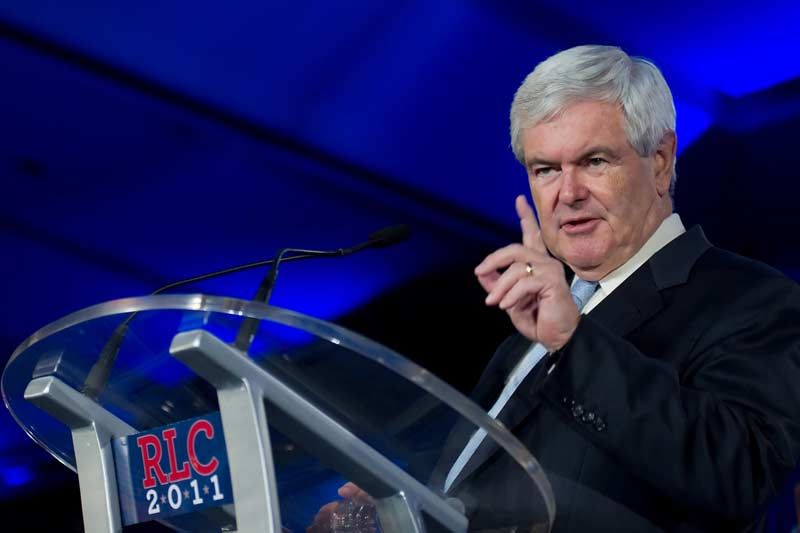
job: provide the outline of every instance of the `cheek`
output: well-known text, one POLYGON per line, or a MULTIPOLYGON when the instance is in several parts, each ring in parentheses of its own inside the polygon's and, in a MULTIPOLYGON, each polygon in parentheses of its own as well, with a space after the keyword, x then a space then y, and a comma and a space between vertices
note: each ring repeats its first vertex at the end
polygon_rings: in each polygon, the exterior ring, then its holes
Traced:
POLYGON ((552 214, 552 210, 545 202, 541 195, 534 192, 532 193, 540 232, 546 246, 550 249, 555 245, 558 234, 557 228, 552 214))
POLYGON ((646 216, 652 202, 652 191, 648 189, 646 184, 639 181, 632 181, 630 177, 620 176, 608 182, 609 187, 605 194, 607 214, 610 233, 609 238, 618 244, 627 243, 636 238, 645 223, 646 216))
POLYGON ((553 214, 553 210, 546 205, 535 199, 536 213, 541 234, 547 243, 552 242, 556 237, 558 228, 553 214))
POLYGON ((643 202, 636 200, 643 198, 642 191, 638 189, 628 176, 621 172, 610 175, 603 185, 601 189, 595 191, 594 196, 604 207, 609 215, 609 219, 619 223, 620 221, 631 220, 630 215, 644 207, 643 202))
POLYGON ((548 224, 541 224, 541 233, 542 239, 550 252, 555 251, 559 248, 558 243, 559 235, 557 229, 552 226, 548 224))

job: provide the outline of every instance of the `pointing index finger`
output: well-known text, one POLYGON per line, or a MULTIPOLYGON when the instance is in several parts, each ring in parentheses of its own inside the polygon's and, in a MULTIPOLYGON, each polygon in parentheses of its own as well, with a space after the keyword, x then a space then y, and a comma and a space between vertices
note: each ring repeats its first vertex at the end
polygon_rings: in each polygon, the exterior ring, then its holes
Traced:
POLYGON ((516 197, 515 206, 520 222, 522 233, 522 239, 523 245, 527 248, 536 250, 546 254, 546 248, 541 238, 540 230, 538 225, 532 208, 528 203, 524 195, 520 195, 516 197))

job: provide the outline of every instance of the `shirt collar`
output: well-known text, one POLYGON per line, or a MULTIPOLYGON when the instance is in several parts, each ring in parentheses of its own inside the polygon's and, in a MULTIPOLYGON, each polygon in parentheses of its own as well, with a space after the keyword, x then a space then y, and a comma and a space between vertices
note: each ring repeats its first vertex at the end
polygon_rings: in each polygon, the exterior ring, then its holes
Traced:
POLYGON ((583 309, 584 314, 588 312, 594 307, 606 296, 618 287, 632 274, 664 246, 686 231, 678 213, 673 213, 662 221, 658 228, 638 251, 622 265, 599 280, 599 289, 583 309))

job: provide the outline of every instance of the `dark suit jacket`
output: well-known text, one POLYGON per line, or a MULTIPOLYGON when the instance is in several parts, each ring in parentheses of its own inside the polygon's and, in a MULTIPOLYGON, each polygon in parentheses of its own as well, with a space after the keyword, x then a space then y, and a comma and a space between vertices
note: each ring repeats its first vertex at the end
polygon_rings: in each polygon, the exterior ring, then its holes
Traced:
MULTIPOLYGON (((711 246, 697 226, 660 250, 580 322, 569 344, 530 373, 499 417, 533 453, 552 481, 558 507, 554 531, 740 531, 757 525, 766 505, 800 457, 800 287, 769 267, 711 246)), ((499 512, 507 523, 516 512, 523 523, 527 500, 531 500, 531 484, 512 461, 485 442, 458 478, 451 492, 470 506, 481 503, 471 522, 473 528, 491 527, 499 512)), ((473 396, 487 410, 498 396, 509 373, 531 344, 518 334, 506 340, 491 360, 473 396)), ((455 431, 445 449, 439 483, 470 433, 455 431)))

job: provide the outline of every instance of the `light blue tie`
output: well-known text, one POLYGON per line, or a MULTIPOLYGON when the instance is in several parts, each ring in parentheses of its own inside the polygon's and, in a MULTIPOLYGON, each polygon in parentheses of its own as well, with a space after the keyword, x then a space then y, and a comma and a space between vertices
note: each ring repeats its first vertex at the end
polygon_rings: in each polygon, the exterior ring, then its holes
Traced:
MULTIPOLYGON (((488 413, 491 417, 496 418, 517 388, 534 367, 547 353, 547 349, 540 343, 535 343, 523 358, 512 373, 498 399, 488 413)), ((486 435, 484 429, 477 429, 472 436, 454 463, 445 480, 444 488, 446 492, 475 452, 486 435)), ((580 312, 598 287, 598 281, 590 282, 576 277, 571 288, 571 295, 580 312)))
POLYGON ((582 310, 585 305, 596 290, 598 286, 598 282, 594 281, 587 281, 576 277, 571 288, 571 295, 579 311, 582 310))

